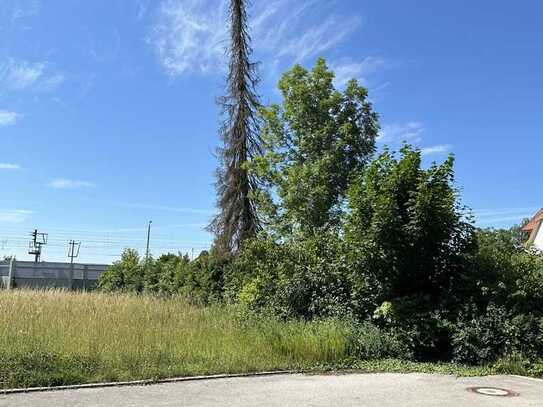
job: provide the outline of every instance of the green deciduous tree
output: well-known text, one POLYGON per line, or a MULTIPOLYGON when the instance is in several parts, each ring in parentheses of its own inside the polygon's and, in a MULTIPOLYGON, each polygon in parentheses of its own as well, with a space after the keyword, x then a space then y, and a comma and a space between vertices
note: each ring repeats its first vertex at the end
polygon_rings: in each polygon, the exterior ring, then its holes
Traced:
POLYGON ((266 153, 254 161, 251 167, 268 188, 259 194, 260 208, 266 222, 282 227, 282 232, 312 232, 318 229, 326 229, 338 225, 342 208, 342 201, 353 174, 359 173, 366 164, 374 150, 375 140, 379 131, 378 118, 367 98, 367 90, 354 80, 350 81, 342 92, 334 88, 334 73, 328 69, 324 60, 319 59, 311 72, 298 65, 284 74, 278 85, 284 99, 282 105, 274 104, 260 111, 263 119, 262 136, 266 153))

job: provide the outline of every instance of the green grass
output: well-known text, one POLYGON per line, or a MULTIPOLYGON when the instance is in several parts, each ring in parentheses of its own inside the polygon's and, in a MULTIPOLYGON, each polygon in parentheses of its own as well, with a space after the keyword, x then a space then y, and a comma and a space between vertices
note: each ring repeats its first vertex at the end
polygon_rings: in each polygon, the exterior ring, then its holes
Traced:
POLYGON ((148 296, 116 295, 93 293, 74 293, 58 291, 15 291, 0 291, 0 388, 43 386, 143 379, 154 379, 205 374, 250 372, 289 369, 296 370, 327 370, 343 368, 352 368, 364 371, 423 371, 466 375, 471 374, 492 373, 491 369, 481 369, 450 365, 420 364, 395 360, 367 361, 356 360, 349 353, 352 333, 349 326, 338 321, 305 322, 297 321, 284 322, 271 318, 256 318, 245 315, 232 307, 214 306, 204 308, 192 306, 179 298, 162 299, 148 296))

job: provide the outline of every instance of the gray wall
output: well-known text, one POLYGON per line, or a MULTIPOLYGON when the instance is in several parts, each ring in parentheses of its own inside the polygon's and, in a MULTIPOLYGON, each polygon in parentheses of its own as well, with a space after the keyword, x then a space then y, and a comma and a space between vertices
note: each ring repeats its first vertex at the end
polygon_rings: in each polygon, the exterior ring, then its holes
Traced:
MULTIPOLYGON (((94 288, 100 275, 107 269, 108 265, 90 264, 73 264, 73 272, 71 263, 63 263, 43 262, 37 263, 25 261, 14 261, 13 264, 11 280, 11 287, 24 288, 56 288, 79 289, 90 289, 94 288)), ((5 288, 9 287, 9 278, 10 261, 0 261, 0 284, 5 288)))

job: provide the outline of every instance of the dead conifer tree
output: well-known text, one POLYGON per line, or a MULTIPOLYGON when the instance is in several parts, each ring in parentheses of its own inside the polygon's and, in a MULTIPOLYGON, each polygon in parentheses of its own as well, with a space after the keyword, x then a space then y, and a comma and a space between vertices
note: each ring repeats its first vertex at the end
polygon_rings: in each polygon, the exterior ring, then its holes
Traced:
POLYGON ((233 254, 239 249, 243 241, 256 235, 260 227, 255 203, 251 195, 258 187, 256 179, 248 172, 245 164, 260 153, 257 112, 259 101, 256 92, 256 86, 259 80, 256 63, 251 62, 250 57, 252 52, 247 24, 247 0, 231 0, 229 9, 230 27, 230 44, 227 51, 229 59, 229 67, 227 79, 227 94, 219 99, 225 119, 220 131, 223 146, 218 149, 219 165, 216 184, 218 213, 207 228, 215 234, 214 248, 225 254, 233 254))

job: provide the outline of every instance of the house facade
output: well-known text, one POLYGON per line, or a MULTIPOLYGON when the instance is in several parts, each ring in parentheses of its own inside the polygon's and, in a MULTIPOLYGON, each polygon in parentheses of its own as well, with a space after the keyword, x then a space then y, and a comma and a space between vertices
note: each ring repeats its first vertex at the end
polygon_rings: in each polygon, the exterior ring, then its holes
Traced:
POLYGON ((540 209, 536 214, 530 221, 527 225, 522 228, 523 232, 527 233, 529 237, 528 236, 527 246, 532 246, 538 250, 543 251, 543 209, 540 209))

